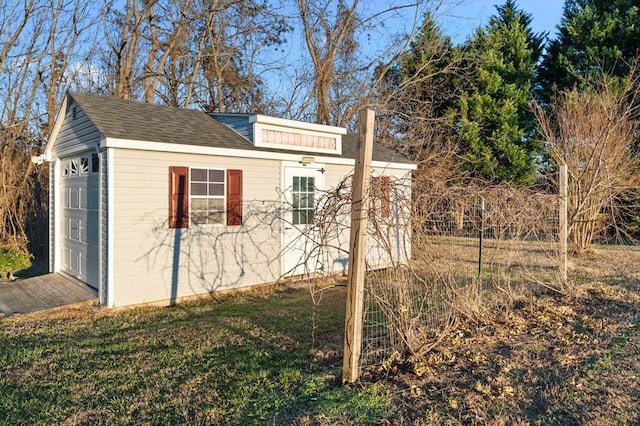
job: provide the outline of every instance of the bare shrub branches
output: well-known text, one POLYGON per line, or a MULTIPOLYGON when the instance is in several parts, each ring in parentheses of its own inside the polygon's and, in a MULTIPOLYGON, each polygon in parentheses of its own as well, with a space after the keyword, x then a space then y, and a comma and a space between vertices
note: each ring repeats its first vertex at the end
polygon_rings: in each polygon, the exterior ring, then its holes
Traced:
POLYGON ((566 164, 568 168, 569 227, 574 251, 581 252, 588 250, 594 238, 608 225, 617 236, 626 236, 621 200, 638 186, 640 179, 638 171, 638 158, 633 156, 631 148, 636 142, 639 128, 638 115, 638 104, 640 92, 638 68, 634 67, 632 74, 621 87, 605 79, 582 91, 574 89, 558 93, 552 101, 549 112, 537 103, 534 108, 551 160, 556 164, 566 164))
MULTIPOLYGON (((366 362, 379 362, 396 351, 405 359, 417 360, 436 347, 459 316, 481 323, 496 307, 504 306, 541 287, 564 293, 568 291, 559 278, 559 262, 557 236, 558 220, 558 197, 554 195, 504 185, 490 186, 483 182, 454 185, 425 180, 416 182, 405 195, 413 194, 405 203, 412 199, 411 222, 403 225, 411 236, 410 260, 369 274, 366 286, 368 300, 365 321, 365 347, 363 352, 366 362)), ((385 241, 385 235, 376 226, 380 214, 373 216, 369 238, 385 241)))
MULTIPOLYGON (((402 359, 417 360, 438 346, 460 316, 480 323, 497 307, 506 305, 541 287, 563 293, 569 292, 560 279, 558 244, 558 195, 502 185, 490 186, 483 181, 456 185, 438 180, 414 180, 410 186, 407 179, 374 175, 371 180, 367 236, 367 270, 363 330, 363 362, 368 364, 382 362, 394 353, 402 359)), ((320 303, 324 289, 335 284, 335 274, 346 271, 335 267, 339 259, 346 259, 351 199, 351 179, 348 175, 337 187, 319 194, 312 222, 301 228, 297 245, 301 256, 296 269, 306 276, 314 306, 320 303)), ((293 225, 286 214, 293 206, 283 205, 279 220, 285 228, 293 225)), ((285 253, 293 247, 284 247, 285 253)))

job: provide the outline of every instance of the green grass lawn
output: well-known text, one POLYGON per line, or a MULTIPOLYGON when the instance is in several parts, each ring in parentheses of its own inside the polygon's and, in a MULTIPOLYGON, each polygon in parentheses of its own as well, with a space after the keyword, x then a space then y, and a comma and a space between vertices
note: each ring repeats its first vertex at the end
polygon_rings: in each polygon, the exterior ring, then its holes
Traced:
POLYGON ((312 348, 312 303, 304 289, 289 289, 260 294, 250 293, 183 304, 172 308, 151 307, 114 311, 83 305, 36 314, 14 316, 0 321, 0 424, 61 424, 362 424, 378 422, 393 414, 388 395, 377 385, 341 386, 341 347, 344 316, 344 289, 336 288, 328 291, 317 313, 315 324, 316 347, 312 348))
MULTIPOLYGON (((520 294, 497 291, 480 304, 472 293, 468 305, 458 304, 456 320, 431 350, 421 355, 394 361, 392 356, 377 366, 366 367, 358 383, 344 387, 341 382, 345 287, 327 289, 315 311, 308 287, 279 287, 204 299, 170 308, 151 307, 111 310, 84 304, 37 313, 16 315, 0 319, 0 425, 82 424, 331 425, 355 424, 428 425, 532 424, 537 425, 600 424, 640 425, 640 249, 606 247, 571 260, 572 294, 564 295, 544 288, 520 294)), ((441 308, 427 303, 425 310, 441 308)))

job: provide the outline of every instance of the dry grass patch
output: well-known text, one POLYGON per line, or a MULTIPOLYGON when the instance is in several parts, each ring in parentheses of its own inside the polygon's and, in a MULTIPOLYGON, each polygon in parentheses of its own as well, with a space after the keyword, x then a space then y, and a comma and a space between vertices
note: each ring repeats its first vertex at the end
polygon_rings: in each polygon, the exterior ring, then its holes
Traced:
POLYGON ((640 370, 640 346, 636 327, 640 320, 640 284, 637 279, 640 262, 640 250, 596 248, 591 254, 573 260, 573 272, 579 281, 574 283, 572 294, 563 296, 547 290, 474 311, 474 315, 458 316, 454 325, 434 349, 421 357, 407 359, 393 355, 379 366, 369 369, 364 376, 365 380, 386 382, 392 391, 406 424, 584 424, 586 418, 589 424, 638 424, 640 407, 639 386, 634 379, 640 370), (589 272, 596 276, 593 281, 588 277, 589 272))

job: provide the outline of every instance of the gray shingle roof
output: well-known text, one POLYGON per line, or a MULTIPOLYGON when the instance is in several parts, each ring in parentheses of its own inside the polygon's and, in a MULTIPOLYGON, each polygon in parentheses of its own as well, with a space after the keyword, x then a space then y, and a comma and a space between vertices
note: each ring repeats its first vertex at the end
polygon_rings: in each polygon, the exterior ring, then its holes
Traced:
POLYGON ((251 149, 251 143, 223 124, 213 119, 205 113, 200 111, 119 99, 90 94, 70 93, 71 97, 82 109, 88 117, 105 137, 167 143, 175 143, 208 147, 219 147, 241 149, 251 149))
MULTIPOLYGON (((227 126, 202 111, 125 100, 85 93, 72 92, 68 95, 77 103, 105 137, 166 143, 173 143, 209 147, 301 154, 318 155, 317 153, 255 147, 246 139, 227 126)), ((412 164, 412 162, 391 150, 378 144, 374 144, 373 161, 412 164)), ((322 154, 327 157, 355 158, 357 141, 357 134, 349 134, 343 137, 343 156, 322 154)))

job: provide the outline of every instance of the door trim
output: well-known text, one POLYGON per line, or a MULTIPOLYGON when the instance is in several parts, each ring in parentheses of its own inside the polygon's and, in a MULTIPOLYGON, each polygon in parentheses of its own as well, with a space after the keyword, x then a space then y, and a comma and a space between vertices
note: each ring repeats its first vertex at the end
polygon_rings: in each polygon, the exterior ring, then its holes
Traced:
MULTIPOLYGON (((282 162, 281 173, 281 201, 285 206, 289 204, 289 200, 287 200, 288 189, 291 185, 287 180, 287 173, 290 171, 299 170, 308 176, 312 174, 318 178, 315 183, 315 187, 322 191, 325 187, 325 163, 313 163, 305 166, 296 162, 282 162)), ((294 273, 289 273, 289 269, 287 265, 287 257, 286 248, 288 243, 286 233, 288 227, 293 226, 288 223, 289 219, 290 209, 286 209, 285 213, 286 217, 282 218, 281 242, 280 265, 281 276, 288 276, 297 275, 294 273)), ((317 204, 318 193, 315 198, 317 204)))

